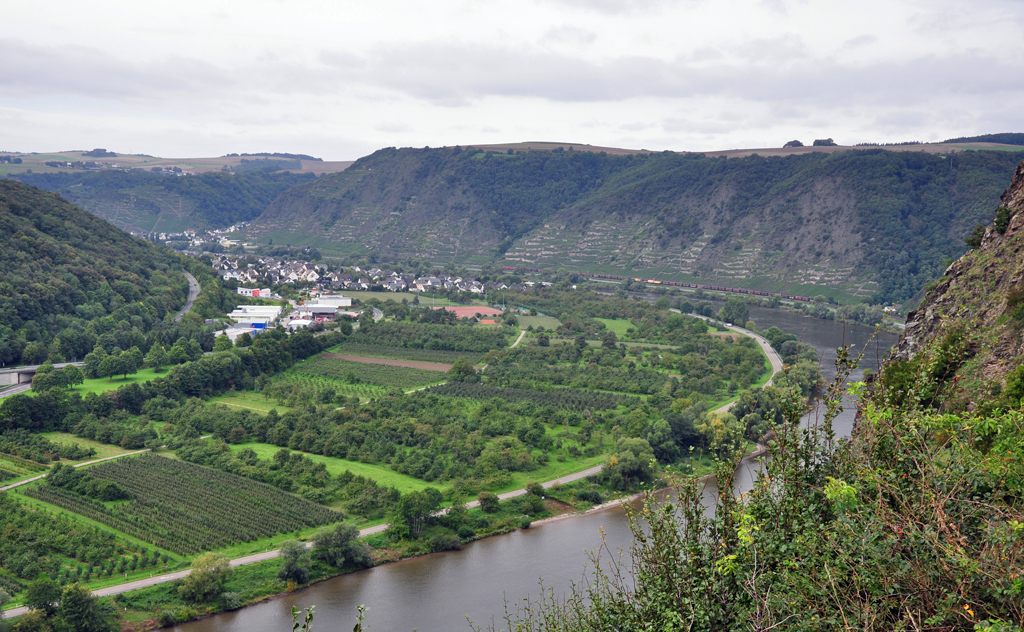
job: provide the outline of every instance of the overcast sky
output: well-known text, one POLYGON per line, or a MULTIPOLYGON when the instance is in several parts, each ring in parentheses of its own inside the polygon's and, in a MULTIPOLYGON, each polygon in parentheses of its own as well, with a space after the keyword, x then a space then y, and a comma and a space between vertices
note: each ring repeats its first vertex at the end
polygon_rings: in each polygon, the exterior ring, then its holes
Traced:
POLYGON ((786 140, 831 137, 841 144, 922 140, 1024 129, 1024 0, 862 0, 841 2, 770 0, 623 0, 319 1, 288 0, 112 2, 0 0, 0 150, 45 151, 94 148, 175 157, 263 151, 301 152, 336 160, 354 159, 381 147, 551 140, 645 149, 706 150, 783 145, 786 140))

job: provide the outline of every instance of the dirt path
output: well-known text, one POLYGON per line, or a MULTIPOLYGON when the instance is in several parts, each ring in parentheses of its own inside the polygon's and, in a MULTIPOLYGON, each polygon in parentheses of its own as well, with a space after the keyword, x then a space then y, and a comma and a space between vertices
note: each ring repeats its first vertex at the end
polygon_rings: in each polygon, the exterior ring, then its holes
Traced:
POLYGON ((520 343, 524 338, 526 334, 526 330, 522 330, 524 331, 521 331, 519 336, 515 342, 510 346, 510 348, 514 348, 520 344, 520 343))

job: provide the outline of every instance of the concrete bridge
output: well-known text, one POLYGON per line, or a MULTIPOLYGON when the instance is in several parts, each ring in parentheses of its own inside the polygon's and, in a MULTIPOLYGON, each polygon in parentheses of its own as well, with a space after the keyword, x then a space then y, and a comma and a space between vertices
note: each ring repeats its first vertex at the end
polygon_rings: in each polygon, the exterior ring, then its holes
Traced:
MULTIPOLYGON (((22 384, 30 384, 33 377, 41 365, 30 365, 26 366, 0 369, 0 387, 22 384)), ((54 364, 55 369, 60 369, 72 365, 80 367, 85 364, 82 362, 73 362, 71 363, 62 363, 54 364)))

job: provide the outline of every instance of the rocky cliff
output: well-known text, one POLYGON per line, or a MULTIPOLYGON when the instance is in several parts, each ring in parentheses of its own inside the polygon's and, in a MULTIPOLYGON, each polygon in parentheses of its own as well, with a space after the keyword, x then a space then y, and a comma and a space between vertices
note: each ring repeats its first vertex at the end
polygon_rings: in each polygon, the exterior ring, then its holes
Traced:
POLYGON ((981 402, 1001 393, 1008 385, 1009 376, 1021 363, 1024 352, 1024 162, 1016 168, 1012 182, 1001 197, 1001 203, 991 214, 993 222, 985 229, 980 245, 951 264, 940 279, 930 286, 919 308, 908 315, 905 331, 887 359, 885 371, 915 363, 917 375, 930 374, 942 384, 942 407, 950 410, 973 409, 981 402))

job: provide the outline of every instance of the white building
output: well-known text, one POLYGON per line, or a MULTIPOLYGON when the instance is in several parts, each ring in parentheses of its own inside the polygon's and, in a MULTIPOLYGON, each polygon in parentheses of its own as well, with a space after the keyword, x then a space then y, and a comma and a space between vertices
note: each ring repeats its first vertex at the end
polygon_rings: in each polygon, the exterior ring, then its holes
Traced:
POLYGON ((272 293, 269 288, 260 289, 256 288, 247 288, 239 287, 237 290, 237 294, 245 296, 270 298, 272 293))

